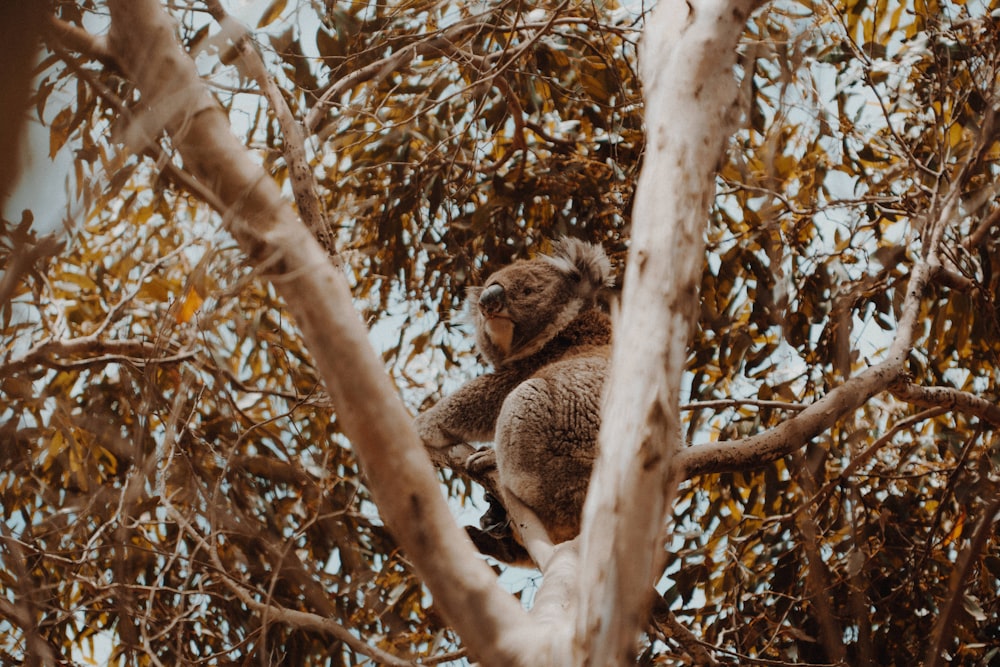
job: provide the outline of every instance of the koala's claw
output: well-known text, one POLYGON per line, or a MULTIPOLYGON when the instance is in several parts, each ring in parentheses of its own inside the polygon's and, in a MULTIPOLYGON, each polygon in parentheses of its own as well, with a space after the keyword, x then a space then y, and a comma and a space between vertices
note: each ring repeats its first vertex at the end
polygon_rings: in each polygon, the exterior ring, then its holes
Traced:
POLYGON ((468 472, 472 474, 480 475, 496 468, 497 464, 496 457, 496 452, 491 448, 483 448, 472 454, 465 460, 465 467, 468 472))

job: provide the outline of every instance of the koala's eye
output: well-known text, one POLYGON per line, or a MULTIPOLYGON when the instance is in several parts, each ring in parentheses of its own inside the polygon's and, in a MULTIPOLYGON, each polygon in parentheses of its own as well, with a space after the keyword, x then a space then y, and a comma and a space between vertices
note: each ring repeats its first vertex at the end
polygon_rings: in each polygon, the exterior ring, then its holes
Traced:
POLYGON ((528 296, 529 296, 534 293, 535 290, 530 286, 524 286, 521 291, 523 295, 528 296))

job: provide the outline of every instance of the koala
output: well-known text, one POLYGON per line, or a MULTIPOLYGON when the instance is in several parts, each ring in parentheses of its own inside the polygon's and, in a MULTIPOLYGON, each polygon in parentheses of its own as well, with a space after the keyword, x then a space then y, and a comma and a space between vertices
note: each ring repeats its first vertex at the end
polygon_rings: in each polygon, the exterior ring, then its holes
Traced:
MULTIPOLYGON (((502 501, 514 496, 537 515, 554 544, 572 539, 579 533, 582 509, 597 448, 602 388, 610 361, 611 327, 610 317, 596 306, 598 290, 613 283, 611 264, 600 246, 566 238, 556 243, 553 255, 521 260, 492 274, 482 286, 468 290, 470 314, 475 324, 477 349, 494 370, 475 378, 416 418, 417 431, 428 448, 445 448, 461 443, 493 441, 493 447, 473 454, 466 466, 483 471, 495 463, 502 501)), ((493 504, 482 524, 496 523, 498 508, 493 504)), ((515 560, 486 550, 473 529, 469 529, 481 550, 504 560, 515 560)))

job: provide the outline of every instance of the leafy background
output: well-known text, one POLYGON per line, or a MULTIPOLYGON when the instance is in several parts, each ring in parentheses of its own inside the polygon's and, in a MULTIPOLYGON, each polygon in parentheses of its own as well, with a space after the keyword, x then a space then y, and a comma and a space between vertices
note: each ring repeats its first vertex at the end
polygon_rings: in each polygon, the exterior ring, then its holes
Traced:
MULTIPOLYGON (((59 250, 27 213, 5 210, 0 236, 0 259, 12 291, 0 307, 4 335, 0 369, 0 654, 4 661, 135 664, 378 664, 376 649, 422 664, 466 661, 463 650, 382 524, 295 327, 267 282, 253 273, 188 179, 166 138, 138 147, 122 144, 123 120, 139 110, 136 92, 118 74, 56 30, 46 29, 30 103, 31 120, 48 130, 50 156, 71 164, 59 250), (286 623, 282 611, 303 612, 310 622, 286 623)), ((985 2, 772 2, 750 18, 739 50, 740 128, 730 141, 708 222, 701 314, 686 379, 686 437, 693 443, 741 438, 773 427, 877 359, 893 337, 906 279, 927 243, 925 226, 956 191, 960 205, 945 233, 949 269, 923 304, 921 333, 908 361, 914 382, 997 400, 997 191, 998 19, 985 2)), ((459 315, 464 289, 512 259, 546 250, 551 239, 566 234, 602 243, 621 272, 628 244, 630 204, 645 145, 636 52, 648 6, 610 2, 439 2, 285 2, 226 8, 251 25, 256 45, 288 106, 306 128, 309 157, 326 217, 323 235, 335 239, 362 315, 403 397, 415 412, 481 369, 459 315)), ((881 394, 797 453, 762 469, 689 479, 677 500, 661 588, 679 620, 724 664, 919 664, 938 631, 952 664, 989 664, 1000 651, 1000 545, 995 524, 1000 447, 991 424, 946 405, 912 405, 881 394)), ((283 133, 208 2, 172 3, 180 37, 247 146, 279 183, 290 182, 283 133)), ((64 24, 101 34, 109 21, 103 1, 54 2, 47 11, 64 24)), ((653 626, 640 659, 646 665, 694 661, 674 635, 653 626)), ((465 520, 476 520, 475 490, 457 475, 442 470, 442 483, 465 520)), ((527 601, 537 583, 531 573, 508 572, 502 581, 527 601)))

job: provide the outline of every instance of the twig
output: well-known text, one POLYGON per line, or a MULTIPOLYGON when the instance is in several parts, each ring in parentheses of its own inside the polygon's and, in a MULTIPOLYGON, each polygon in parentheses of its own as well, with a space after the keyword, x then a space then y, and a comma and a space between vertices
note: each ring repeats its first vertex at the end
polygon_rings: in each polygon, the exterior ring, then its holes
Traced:
POLYGON ((706 647, 705 643, 701 640, 677 619, 672 610, 665 606, 665 601, 659 596, 654 602, 653 617, 653 622, 664 636, 675 640, 681 648, 689 654, 693 660, 694 664, 703 667, 718 667, 719 664, 706 647))
POLYGON ((0 365, 0 377, 7 377, 30 368, 41 366, 62 369, 77 369, 97 365, 116 363, 129 363, 138 365, 176 363, 188 360, 196 356, 194 351, 180 352, 166 356, 158 356, 163 350, 160 346, 149 342, 130 339, 126 340, 100 340, 90 335, 63 341, 49 339, 38 345, 24 355, 5 364, 0 365), (77 357, 82 355, 90 355, 67 362, 62 359, 77 357))
POLYGON ((683 404, 679 407, 683 411, 688 411, 748 406, 764 409, 773 409, 799 412, 808 408, 810 404, 767 400, 730 398, 732 399, 719 399, 699 401, 683 404))
POLYGON ((259 601, 240 583, 231 576, 218 554, 216 546, 208 543, 205 539, 172 504, 167 498, 163 498, 162 502, 168 514, 209 556, 213 565, 219 571, 221 581, 240 601, 253 611, 266 614, 274 620, 294 628, 306 631, 320 632, 334 637, 352 649, 375 660, 380 664, 402 667, 412 667, 415 663, 395 656, 365 642, 342 625, 331 619, 313 613, 290 609, 273 603, 264 603, 259 601))
POLYGON ((824 503, 836 487, 847 482, 851 476, 876 453, 893 439, 899 432, 927 419, 931 419, 947 412, 945 408, 935 407, 902 420, 894 425, 891 429, 877 439, 863 451, 852 459, 851 461, 837 477, 826 484, 814 495, 810 502, 803 505, 802 509, 824 503))

